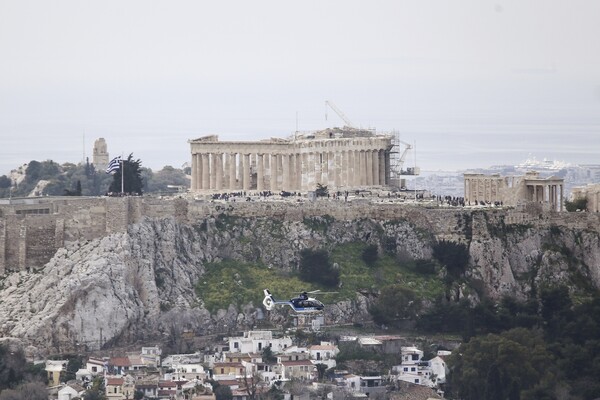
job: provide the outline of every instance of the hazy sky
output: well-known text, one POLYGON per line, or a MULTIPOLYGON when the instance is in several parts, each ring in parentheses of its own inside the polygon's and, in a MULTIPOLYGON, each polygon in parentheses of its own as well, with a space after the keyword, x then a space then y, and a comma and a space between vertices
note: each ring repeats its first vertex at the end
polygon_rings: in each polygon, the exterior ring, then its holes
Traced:
POLYGON ((577 163, 600 163, 600 0, 434 1, 354 1, 350 0, 254 1, 106 1, 0 0, 0 175, 33 159, 75 163, 92 154, 93 140, 104 136, 111 156, 132 154, 153 170, 166 165, 178 167, 190 159, 187 140, 214 133, 222 139, 257 140, 273 136, 286 137, 296 130, 310 130, 342 125, 342 121, 329 109, 326 116, 325 100, 333 101, 355 124, 380 131, 399 130, 402 139, 417 144, 417 162, 423 170, 465 168, 523 161, 529 154, 577 163))

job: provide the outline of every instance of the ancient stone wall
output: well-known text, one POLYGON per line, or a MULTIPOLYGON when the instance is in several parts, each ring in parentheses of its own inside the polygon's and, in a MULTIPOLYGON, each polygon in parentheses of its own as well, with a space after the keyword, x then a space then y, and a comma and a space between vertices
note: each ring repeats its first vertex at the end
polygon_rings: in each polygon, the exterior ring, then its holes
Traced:
POLYGON ((485 228, 489 223, 497 226, 517 224, 543 228, 556 225, 574 229, 598 231, 600 227, 600 213, 572 213, 544 212, 539 206, 515 210, 491 210, 456 208, 428 208, 424 206, 395 203, 372 202, 366 199, 355 200, 351 202, 324 200, 314 202, 274 201, 241 201, 217 202, 179 198, 164 199, 149 197, 104 197, 99 198, 45 198, 20 204, 0 205, 0 273, 31 268, 39 268, 46 264, 57 250, 70 242, 96 239, 112 233, 126 231, 128 226, 147 218, 174 218, 182 223, 192 223, 223 214, 246 218, 258 218, 265 217, 287 221, 302 221, 307 218, 321 217, 326 215, 339 220, 371 219, 380 221, 397 220, 407 220, 425 234, 433 235, 438 239, 468 241, 482 232, 490 232, 485 228))

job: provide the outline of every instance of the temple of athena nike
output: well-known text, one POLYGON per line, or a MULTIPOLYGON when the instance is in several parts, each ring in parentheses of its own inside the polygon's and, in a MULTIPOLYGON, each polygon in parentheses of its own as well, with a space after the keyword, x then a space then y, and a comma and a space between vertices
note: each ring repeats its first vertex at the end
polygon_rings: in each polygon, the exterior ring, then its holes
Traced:
POLYGON ((273 138, 262 141, 219 141, 217 134, 190 140, 192 160, 192 174, 191 188, 193 192, 244 191, 313 191, 319 183, 331 190, 345 190, 389 185, 390 178, 390 152, 393 146, 392 135, 377 134, 369 130, 344 127, 328 129, 308 134, 298 134, 287 139, 273 138))

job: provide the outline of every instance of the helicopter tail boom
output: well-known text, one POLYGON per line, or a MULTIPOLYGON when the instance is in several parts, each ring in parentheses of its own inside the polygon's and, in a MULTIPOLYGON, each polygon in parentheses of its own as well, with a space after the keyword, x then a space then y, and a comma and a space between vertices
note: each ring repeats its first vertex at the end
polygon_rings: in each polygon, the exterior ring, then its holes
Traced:
POLYGON ((289 301, 286 301, 276 300, 273 296, 268 289, 264 289, 264 294, 265 296, 263 300, 263 304, 268 311, 272 310, 273 309, 275 305, 289 305, 293 307, 289 301))
POLYGON ((264 289, 264 293, 265 297, 264 296, 263 304, 268 311, 269 309, 269 311, 273 309, 275 302, 275 300, 272 295, 268 289, 264 289))

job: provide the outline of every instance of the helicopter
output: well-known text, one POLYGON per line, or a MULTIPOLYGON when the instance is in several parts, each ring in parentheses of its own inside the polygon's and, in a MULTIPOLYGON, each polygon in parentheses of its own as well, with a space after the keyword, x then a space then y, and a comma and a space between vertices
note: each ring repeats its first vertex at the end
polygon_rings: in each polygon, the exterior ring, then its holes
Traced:
POLYGON ((310 313, 317 313, 322 312, 324 308, 324 304, 318 300, 309 296, 309 294, 318 293, 325 293, 318 290, 308 292, 304 291, 300 293, 300 295, 289 300, 276 300, 268 289, 264 289, 264 296, 263 304, 268 311, 272 310, 275 306, 279 305, 283 306, 288 305, 297 313, 307 314, 310 313))

